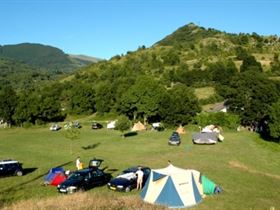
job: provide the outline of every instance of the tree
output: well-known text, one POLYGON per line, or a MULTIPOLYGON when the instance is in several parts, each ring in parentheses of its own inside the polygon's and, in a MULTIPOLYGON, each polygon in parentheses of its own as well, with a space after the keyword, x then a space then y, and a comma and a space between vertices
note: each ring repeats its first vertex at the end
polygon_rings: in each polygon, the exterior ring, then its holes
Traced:
POLYGON ((118 130, 120 130, 122 132, 122 136, 124 137, 123 132, 127 130, 131 127, 131 123, 128 118, 129 117, 124 116, 126 115, 121 115, 117 120, 115 129, 118 130))
POLYGON ((238 114, 241 118, 242 124, 250 124, 256 122, 260 122, 269 112, 270 106, 278 100, 279 96, 277 87, 274 82, 265 77, 263 74, 252 74, 252 72, 244 72, 235 77, 229 84, 230 89, 225 97, 229 99, 228 100, 229 110, 234 113, 238 114))
POLYGON ((88 84, 79 83, 75 83, 71 88, 69 91, 68 106, 70 110, 69 111, 70 113, 79 114, 83 114, 85 113, 90 114, 94 112, 95 112, 95 93, 93 88, 88 84))
POLYGON ((241 66, 240 67, 240 72, 251 71, 258 72, 262 72, 262 68, 261 63, 256 61, 255 57, 251 55, 246 56, 243 60, 243 62, 241 66))
POLYGON ((158 115, 159 104, 162 93, 165 91, 163 86, 162 86, 155 80, 146 76, 138 78, 134 85, 131 86, 129 90, 122 95, 119 106, 119 111, 129 117, 133 119, 137 119, 142 118, 145 122, 150 118, 158 115))
POLYGON ((99 84, 96 89, 96 97, 95 95, 96 108, 97 112, 102 114, 110 111, 113 106, 114 106, 115 98, 115 91, 113 88, 112 83, 111 83, 108 81, 107 81, 99 84))
POLYGON ((279 142, 280 140, 280 107, 280 101, 279 99, 276 103, 272 104, 269 115, 269 120, 268 124, 270 136, 276 139, 278 139, 279 142))
POLYGON ((182 125, 189 123, 194 116, 200 111, 200 108, 198 104, 198 101, 193 91, 184 85, 180 84, 173 87, 172 89, 168 90, 166 94, 162 97, 159 108, 159 114, 163 121, 168 124, 175 125, 184 124, 182 125))
POLYGON ((229 61, 225 62, 217 62, 209 65, 208 68, 208 72, 209 70, 212 74, 212 80, 219 84, 223 85, 227 85, 230 81, 237 73, 238 71, 235 65, 232 61, 229 61))
POLYGON ((0 118, 1 118, 10 125, 12 124, 13 120, 12 116, 14 114, 18 99, 16 93, 11 86, 5 86, 4 87, 0 87, 0 118))

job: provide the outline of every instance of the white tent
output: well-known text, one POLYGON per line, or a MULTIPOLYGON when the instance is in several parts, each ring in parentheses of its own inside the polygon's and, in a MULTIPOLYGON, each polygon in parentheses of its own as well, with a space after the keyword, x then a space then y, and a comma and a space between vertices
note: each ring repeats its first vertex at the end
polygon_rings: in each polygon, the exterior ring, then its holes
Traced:
POLYGON ((114 129, 116 124, 116 121, 112 121, 108 123, 107 126, 108 129, 114 129))

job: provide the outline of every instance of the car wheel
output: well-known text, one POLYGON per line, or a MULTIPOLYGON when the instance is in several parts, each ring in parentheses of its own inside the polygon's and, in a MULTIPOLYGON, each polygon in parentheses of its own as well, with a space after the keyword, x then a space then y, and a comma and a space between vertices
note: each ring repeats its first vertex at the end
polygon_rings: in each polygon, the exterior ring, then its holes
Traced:
POLYGON ((85 188, 84 187, 80 187, 78 191, 80 192, 84 192, 85 190, 85 188))
POLYGON ((131 188, 129 186, 125 188, 125 192, 130 192, 131 190, 131 188))
POLYGON ((18 176, 22 176, 23 174, 23 172, 21 171, 17 171, 16 174, 18 176))

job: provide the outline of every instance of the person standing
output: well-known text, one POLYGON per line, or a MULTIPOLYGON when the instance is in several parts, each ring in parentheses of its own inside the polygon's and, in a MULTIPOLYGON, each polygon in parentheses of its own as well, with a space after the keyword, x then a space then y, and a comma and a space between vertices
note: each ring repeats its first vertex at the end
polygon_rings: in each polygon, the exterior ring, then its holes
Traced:
POLYGON ((136 174, 137 178, 137 190, 141 190, 142 189, 143 179, 144 173, 141 169, 141 167, 138 167, 138 169, 135 174, 136 174))
POLYGON ((80 160, 80 159, 79 155, 76 160, 76 166, 77 170, 83 169, 82 168, 82 164, 80 160))

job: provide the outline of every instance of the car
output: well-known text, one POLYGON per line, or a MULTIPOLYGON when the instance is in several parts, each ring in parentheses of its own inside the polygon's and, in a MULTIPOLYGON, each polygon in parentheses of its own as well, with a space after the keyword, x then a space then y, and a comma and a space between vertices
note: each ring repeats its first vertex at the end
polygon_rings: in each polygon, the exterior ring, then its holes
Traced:
POLYGON ((85 191, 90 189, 96 186, 100 186, 108 183, 112 177, 111 174, 105 172, 95 167, 94 168, 92 167, 93 168, 88 168, 80 170, 78 170, 70 174, 68 178, 63 182, 57 186, 57 188, 58 192, 63 193, 70 193, 68 194, 74 193, 78 191, 85 191))
POLYGON ((93 122, 92 125, 92 129, 100 129, 104 127, 99 123, 97 122, 93 122))
POLYGON ((57 124, 53 124, 52 126, 51 124, 50 130, 53 131, 57 131, 61 129, 61 126, 57 124))
POLYGON ((152 130, 159 131, 164 131, 165 129, 163 124, 159 122, 155 123, 152 123, 152 130))
POLYGON ((20 161, 9 159, 5 160, 0 160, 0 176, 10 176, 12 175, 17 176, 21 176, 23 175, 23 171, 22 164, 18 162, 20 161))
MULTIPOLYGON (((112 181, 108 182, 107 186, 110 190, 126 192, 130 192, 132 190, 136 188, 137 184, 137 178, 135 174, 138 169, 138 166, 134 166, 136 167, 132 167, 125 169, 127 170, 122 171, 122 173, 116 177, 110 180, 112 181)), ((142 167, 141 165, 141 169, 144 173, 143 182, 143 187, 150 173, 151 169, 148 167, 142 167)))
POLYGON ((178 132, 174 131, 170 137, 168 143, 169 145, 173 145, 176 146, 180 145, 181 141, 180 136, 178 132))

